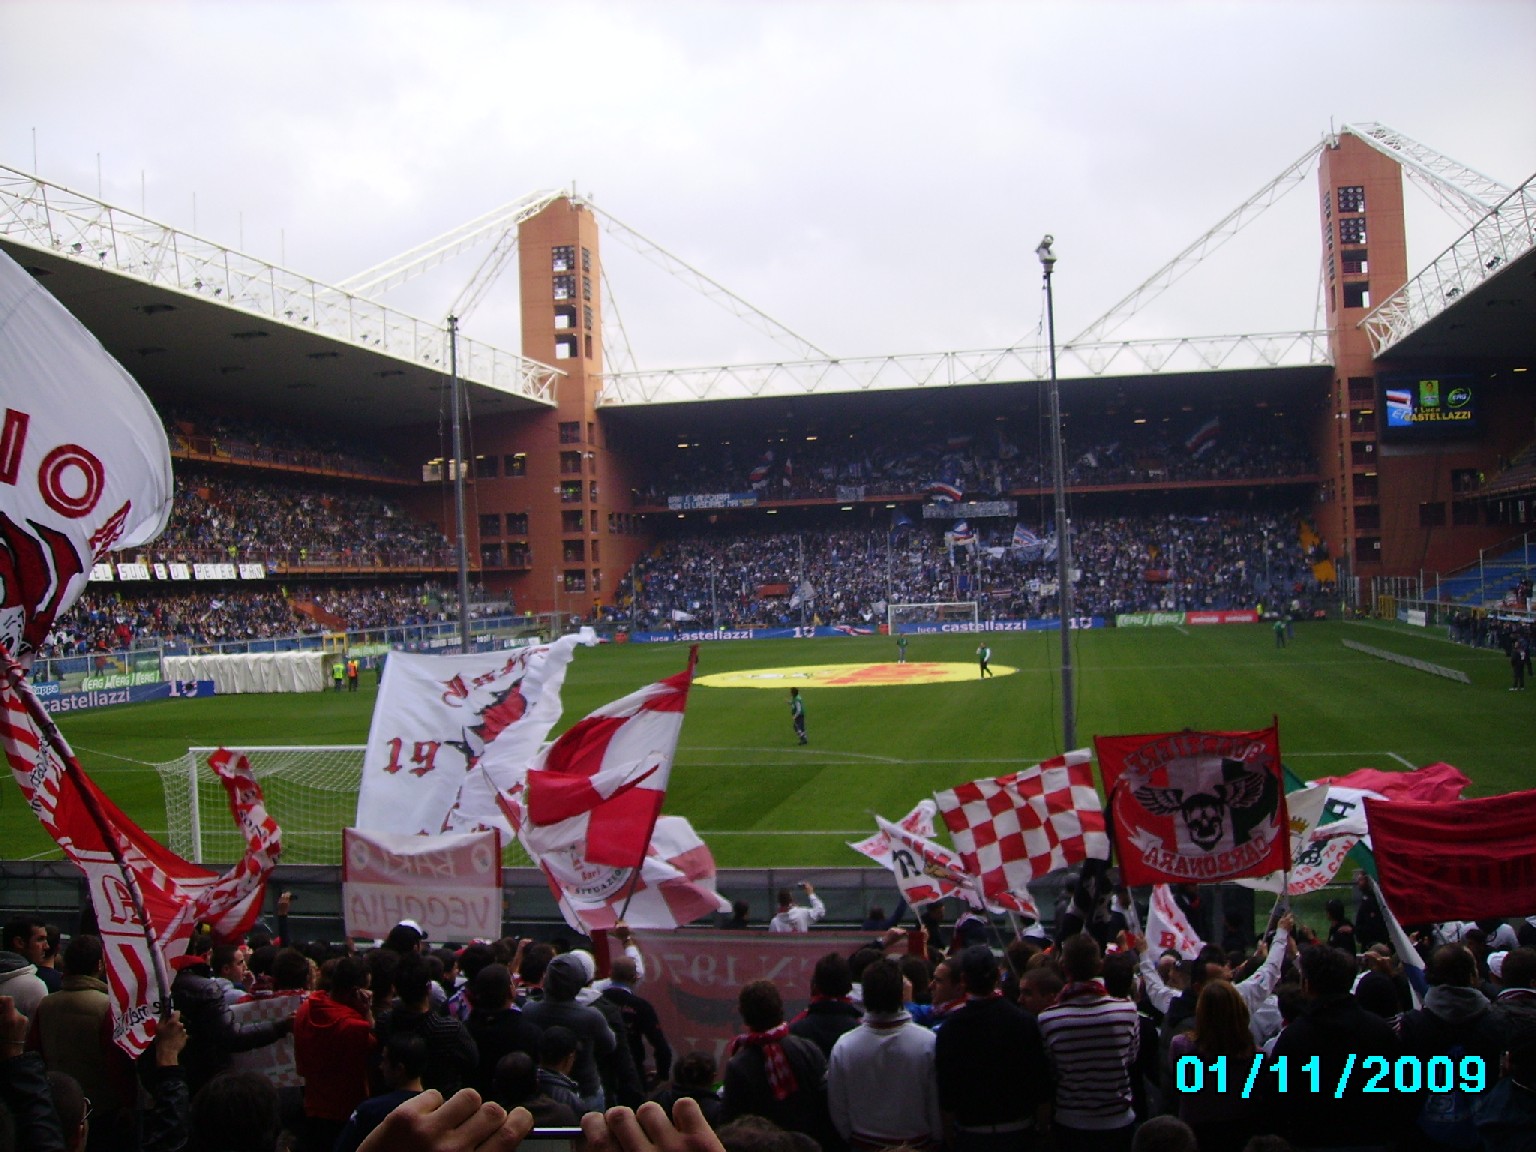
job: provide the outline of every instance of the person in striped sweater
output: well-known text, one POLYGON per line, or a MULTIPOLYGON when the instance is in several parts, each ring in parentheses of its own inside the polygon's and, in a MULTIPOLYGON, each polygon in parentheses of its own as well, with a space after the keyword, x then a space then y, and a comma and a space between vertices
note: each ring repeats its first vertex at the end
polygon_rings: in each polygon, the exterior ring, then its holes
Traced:
POLYGON ((1041 1012, 1037 1020, 1051 1063, 1054 1086, 1054 1125, 1059 1143, 1078 1152, 1129 1152, 1135 1119, 1132 1102, 1131 1069, 1138 1055, 1140 1028, 1137 1010, 1132 1001, 1110 996, 1099 978, 1103 959, 1096 939, 1081 933, 1062 942, 1061 961, 1068 983, 1053 1006, 1041 1012))

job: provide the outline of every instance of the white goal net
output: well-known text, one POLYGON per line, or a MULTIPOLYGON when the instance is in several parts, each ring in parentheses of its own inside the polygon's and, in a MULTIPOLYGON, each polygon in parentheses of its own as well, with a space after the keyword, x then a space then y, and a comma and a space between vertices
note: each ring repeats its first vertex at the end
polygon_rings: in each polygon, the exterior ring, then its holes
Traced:
MULTIPOLYGON (((340 864, 341 860, 341 831, 354 824, 365 745, 235 747, 247 756, 264 795, 267 810, 282 829, 282 864, 340 864)), ((217 867, 232 864, 244 854, 244 841, 232 818, 224 789, 207 762, 215 747, 194 747, 175 761, 156 765, 165 800, 169 847, 185 859, 217 867)), ((504 845, 504 864, 517 865, 529 863, 519 844, 504 845)))
POLYGON ((953 624, 968 625, 973 629, 979 625, 979 611, 976 601, 942 602, 894 604, 888 605, 888 629, 893 635, 915 625, 926 624, 953 624))

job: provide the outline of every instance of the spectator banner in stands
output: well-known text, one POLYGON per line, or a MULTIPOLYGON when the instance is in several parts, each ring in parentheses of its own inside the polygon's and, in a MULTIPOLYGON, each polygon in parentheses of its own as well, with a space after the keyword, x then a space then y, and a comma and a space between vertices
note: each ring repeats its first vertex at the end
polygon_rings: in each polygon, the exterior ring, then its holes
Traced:
POLYGON ((498 939, 502 932, 501 856, 499 834, 493 830, 426 837, 404 834, 368 833, 352 828, 343 829, 343 915, 347 938, 383 939, 394 926, 408 919, 416 922, 430 941, 462 943, 477 939, 498 939))
POLYGON ((1170 886, 1166 884, 1153 885, 1148 908, 1146 938, 1148 947, 1158 954, 1171 949, 1177 951, 1185 960, 1192 960, 1205 945, 1174 898, 1170 886))
POLYGON ((1122 613, 1115 616, 1115 626, 1120 628, 1192 625, 1196 626, 1253 623, 1259 619, 1255 610, 1222 610, 1216 611, 1122 613))
MULTIPOLYGON (((849 955, 870 941, 869 935, 815 931, 804 933, 770 933, 765 930, 729 932, 687 929, 671 932, 635 932, 635 940, 645 960, 646 978, 640 990, 656 1009, 661 1028, 678 1054, 701 1050, 711 1054, 717 1068, 724 1066, 725 1051, 730 1040, 744 1029, 737 1013, 738 994, 745 984, 761 979, 773 980, 783 997, 786 1019, 791 1020, 809 1004, 812 972, 818 960, 831 952, 849 955)), ((618 955, 614 942, 608 944, 618 955)))
POLYGON ((1365 802, 1381 888, 1393 913, 1404 923, 1524 916, 1536 905, 1536 790, 1483 798, 1429 803, 1368 798, 1365 802))
POLYGON ((1013 518, 1017 516, 1017 500, 997 500, 995 501, 968 501, 962 504, 950 503, 933 503, 922 505, 922 515, 925 520, 953 520, 961 518, 985 518, 1004 517, 1013 518))
POLYGON ((1160 883, 1211 883, 1290 869, 1291 860, 1277 728, 1243 732, 1179 732, 1094 738, 1108 802, 1116 849, 1124 883, 1133 886, 1160 883))
POLYGON ((560 689, 576 645, 591 642, 590 633, 562 638, 549 645, 480 654, 393 653, 387 661, 371 723, 358 802, 356 827, 365 832, 434 835, 445 831, 495 827, 509 837, 513 833, 496 804, 497 792, 516 784, 561 714, 560 689))
POLYGON ((756 492, 726 493, 687 495, 672 495, 667 498, 667 506, 669 510, 676 511, 755 507, 760 501, 756 492))
MULTIPOLYGON (((640 643, 698 642, 716 640, 746 640, 828 638, 853 634, 841 626, 805 626, 799 627, 688 630, 675 632, 631 632, 627 634, 627 642, 640 643)), ((1043 631, 1059 631, 1058 621, 1054 619, 994 619, 977 622, 965 621, 904 622, 898 625, 897 632, 912 634, 1043 631)), ((1074 631, 1107 627, 1104 617, 1072 617, 1071 627, 1074 631)))

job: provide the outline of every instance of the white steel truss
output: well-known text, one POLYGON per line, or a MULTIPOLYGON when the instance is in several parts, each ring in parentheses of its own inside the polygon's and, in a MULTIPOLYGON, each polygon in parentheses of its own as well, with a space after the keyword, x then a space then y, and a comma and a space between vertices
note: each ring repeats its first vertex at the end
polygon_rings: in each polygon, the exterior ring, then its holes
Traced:
POLYGON ((1536 246, 1536 174, 1498 203, 1422 271, 1360 321, 1370 337, 1376 357, 1381 355, 1409 334, 1451 306, 1466 293, 1496 276, 1536 246))
MULTIPOLYGON (((993 350, 791 362, 605 374, 598 397, 600 407, 961 386, 992 383, 1042 381, 1049 378, 1048 350, 1040 345, 993 350)), ((1065 377, 1101 377, 1331 365, 1326 331, 1304 331, 1269 334, 1076 344, 1058 347, 1058 375, 1065 377)))
POLYGON ((477 298, 496 278, 508 258, 516 251, 518 226, 535 215, 564 194, 558 191, 539 191, 496 209, 340 282, 340 289, 365 297, 378 297, 494 237, 493 251, 481 265, 450 313, 463 318, 468 312, 462 308, 467 297, 477 298))
POLYGON ((587 199, 585 204, 604 225, 606 231, 645 258, 661 267, 714 303, 768 336, 802 359, 828 359, 831 354, 791 330, 783 324, 742 299, 731 291, 598 207, 587 199))
POLYGON ((1262 188, 1251 196, 1071 340, 1068 344, 1088 344, 1102 341, 1144 306, 1193 269, 1301 182, 1308 173, 1322 146, 1320 142, 1313 145, 1262 188))
POLYGON ((1345 125, 1344 130, 1400 164, 1406 175, 1452 216, 1469 224, 1483 217, 1512 192, 1509 187, 1386 126, 1375 122, 1345 125))
MULTIPOLYGON (((335 286, 331 286, 20 171, 0 166, 0 235, 20 244, 293 328, 316 333, 368 351, 444 372, 449 370, 448 336, 444 325, 415 318, 335 286)), ((559 369, 459 336, 457 369, 465 381, 552 405, 559 369)))

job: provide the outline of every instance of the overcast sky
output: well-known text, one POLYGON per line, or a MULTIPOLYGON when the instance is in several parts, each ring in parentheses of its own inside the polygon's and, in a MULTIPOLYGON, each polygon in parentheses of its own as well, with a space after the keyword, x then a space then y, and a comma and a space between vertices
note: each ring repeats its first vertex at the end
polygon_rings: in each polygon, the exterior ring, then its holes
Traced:
MULTIPOLYGON (((0 2, 0 163, 95 195, 153 218, 333 283, 535 189, 574 186, 607 212, 820 347, 840 357, 989 348, 1035 342, 1041 318, 1040 269, 1032 251, 1045 231, 1055 234, 1057 335, 1066 341, 1284 170, 1335 125, 1377 120, 1512 187, 1536 171, 1536 5, 1528 0, 1366 3, 942 3, 938 2, 476 3, 0 2)), ((1117 335, 1162 337, 1304 330, 1315 324, 1319 257, 1315 173, 1117 335)), ((607 235, 602 251, 629 340, 642 369, 785 359, 782 349, 607 235)), ((388 300, 420 316, 440 318, 476 268, 473 257, 426 275, 388 300)), ((1463 230, 1409 185, 1409 268, 1419 270, 1463 230)), ((514 351, 518 346, 513 276, 464 322, 466 333, 514 351)))

